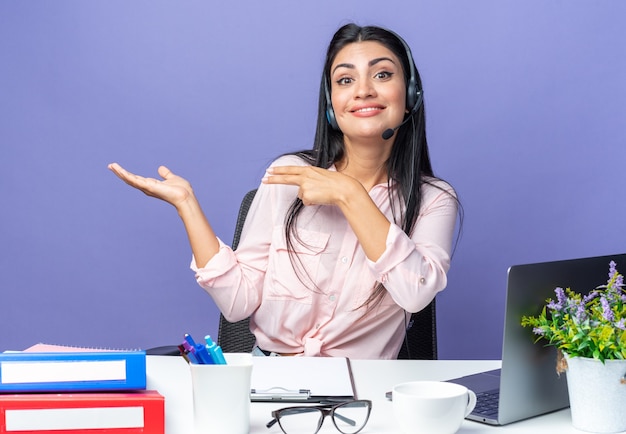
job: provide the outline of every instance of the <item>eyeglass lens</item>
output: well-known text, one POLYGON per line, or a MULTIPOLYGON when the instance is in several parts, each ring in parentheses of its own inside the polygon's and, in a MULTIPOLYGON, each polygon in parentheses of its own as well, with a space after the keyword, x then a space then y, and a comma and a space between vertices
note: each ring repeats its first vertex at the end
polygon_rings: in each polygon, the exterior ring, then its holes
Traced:
POLYGON ((370 409, 369 403, 362 401, 352 401, 354 402, 349 402, 335 408, 333 414, 333 422, 338 430, 342 433, 347 434, 354 434, 361 430, 365 425, 369 417, 370 409))
MULTIPOLYGON (((323 422, 325 413, 322 409, 314 407, 294 407, 280 412, 279 419, 279 424, 282 430, 287 434, 314 434, 319 430, 323 422)), ((346 403, 336 407, 332 413, 332 417, 334 425, 341 433, 348 434, 354 434, 361 430, 367 422, 370 410, 369 403, 365 401, 355 401, 346 403)))

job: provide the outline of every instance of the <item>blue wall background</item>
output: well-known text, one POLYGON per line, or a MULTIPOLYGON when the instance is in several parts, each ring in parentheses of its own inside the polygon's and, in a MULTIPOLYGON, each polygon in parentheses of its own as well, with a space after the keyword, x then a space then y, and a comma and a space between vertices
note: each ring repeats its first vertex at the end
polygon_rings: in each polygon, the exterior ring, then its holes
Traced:
POLYGON ((500 358, 506 268, 513 264, 626 252, 623 162, 626 158, 626 26, 626 3, 621 1, 527 0, 437 1, 361 0, 300 2, 280 0, 226 2, 129 0, 0 2, 0 349, 20 349, 40 341, 64 344, 143 348, 179 342, 184 332, 217 334, 218 313, 210 298, 196 284, 189 268, 190 253, 182 225, 173 209, 122 184, 105 166, 114 160, 143 175, 155 175, 158 165, 165 164, 191 181, 218 235, 230 242, 241 196, 259 183, 267 163, 279 153, 312 146, 316 100, 325 47, 334 31, 347 21, 386 26, 399 32, 410 43, 424 82, 430 146, 437 173, 455 186, 465 207, 465 225, 446 289, 437 300, 440 358, 500 358))

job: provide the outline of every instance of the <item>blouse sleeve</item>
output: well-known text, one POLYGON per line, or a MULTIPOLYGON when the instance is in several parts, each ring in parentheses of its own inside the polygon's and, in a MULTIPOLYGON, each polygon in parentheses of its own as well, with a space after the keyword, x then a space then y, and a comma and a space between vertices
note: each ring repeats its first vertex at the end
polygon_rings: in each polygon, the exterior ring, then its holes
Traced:
POLYGON ((412 236, 407 236, 398 225, 392 224, 388 233, 385 253, 375 262, 369 261, 370 266, 377 278, 384 286, 394 301, 404 309, 410 312, 416 312, 427 306, 437 293, 446 287, 458 207, 456 197, 452 188, 445 184, 444 190, 425 184, 423 203, 412 236))
POLYGON ((239 245, 236 251, 218 239, 220 244, 219 252, 203 267, 199 267, 192 258, 191 268, 195 273, 196 281, 212 298, 226 319, 232 322, 246 318, 254 312, 261 302, 262 288, 266 270, 272 233, 271 208, 263 205, 267 199, 265 186, 261 185, 258 189, 254 199, 249 209, 242 231, 239 245))

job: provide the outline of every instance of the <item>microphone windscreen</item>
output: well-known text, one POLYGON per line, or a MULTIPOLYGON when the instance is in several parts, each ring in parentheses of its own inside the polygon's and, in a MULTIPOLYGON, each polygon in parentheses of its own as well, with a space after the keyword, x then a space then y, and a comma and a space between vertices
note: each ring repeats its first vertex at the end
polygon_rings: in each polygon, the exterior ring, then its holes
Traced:
POLYGON ((382 134, 382 138, 385 140, 387 140, 393 136, 394 132, 394 130, 390 128, 388 129, 386 129, 382 134))

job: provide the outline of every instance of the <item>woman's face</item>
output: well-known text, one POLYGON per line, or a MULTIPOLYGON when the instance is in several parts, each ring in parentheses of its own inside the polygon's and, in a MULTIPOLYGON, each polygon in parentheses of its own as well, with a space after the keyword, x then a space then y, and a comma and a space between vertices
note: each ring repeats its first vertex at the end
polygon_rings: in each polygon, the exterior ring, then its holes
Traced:
POLYGON ((374 138, 382 140, 381 135, 386 129, 397 127, 402 121, 406 112, 406 89, 401 62, 395 54, 379 42, 371 41, 364 41, 347 45, 337 53, 330 70, 331 100, 338 124, 346 139, 351 140, 374 138))

